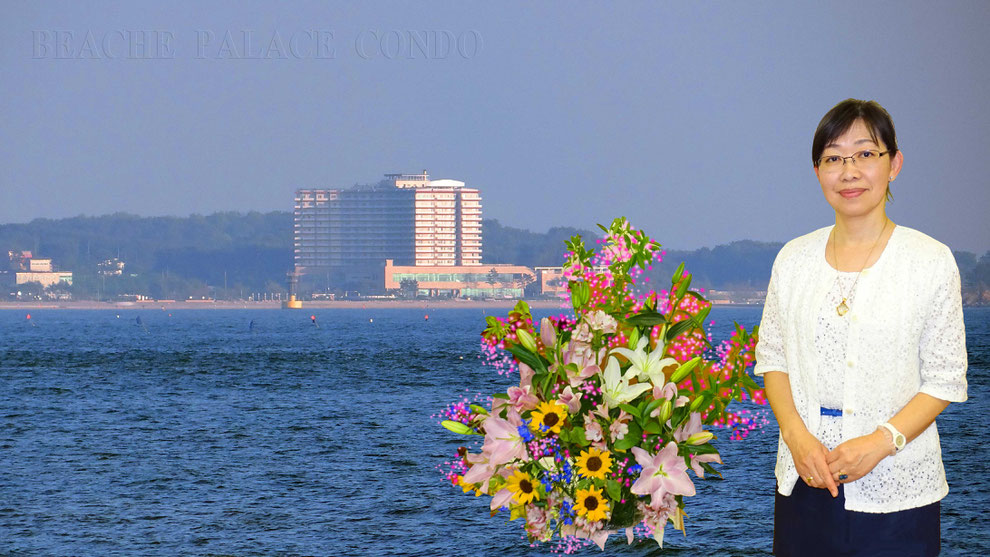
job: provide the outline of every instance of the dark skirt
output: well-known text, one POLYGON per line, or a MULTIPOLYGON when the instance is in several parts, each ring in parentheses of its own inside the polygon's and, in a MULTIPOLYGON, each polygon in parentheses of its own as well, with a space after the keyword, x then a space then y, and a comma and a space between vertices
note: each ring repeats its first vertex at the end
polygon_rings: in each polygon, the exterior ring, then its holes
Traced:
POLYGON ((773 550, 775 555, 784 557, 791 556, 809 557, 813 556, 930 557, 940 553, 940 502, 921 507, 892 513, 867 513, 844 510, 844 489, 840 484, 838 497, 833 498, 827 490, 812 488, 799 480, 790 496, 784 496, 777 492, 775 497, 773 550))

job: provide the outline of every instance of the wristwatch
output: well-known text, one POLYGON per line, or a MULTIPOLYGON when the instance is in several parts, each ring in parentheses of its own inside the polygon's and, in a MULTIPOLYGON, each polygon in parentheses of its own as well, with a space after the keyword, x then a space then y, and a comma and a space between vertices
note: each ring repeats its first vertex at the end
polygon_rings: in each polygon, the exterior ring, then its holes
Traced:
POLYGON ((884 423, 879 426, 887 430, 891 435, 894 448, 894 454, 904 448, 907 441, 905 436, 891 424, 889 423, 884 423))

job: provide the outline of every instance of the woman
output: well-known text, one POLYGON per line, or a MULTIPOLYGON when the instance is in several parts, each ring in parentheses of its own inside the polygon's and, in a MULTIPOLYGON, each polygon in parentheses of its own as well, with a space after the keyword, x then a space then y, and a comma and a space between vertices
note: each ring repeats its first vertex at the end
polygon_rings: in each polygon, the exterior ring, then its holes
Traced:
POLYGON ((948 247, 919 232, 893 223, 885 212, 890 186, 904 164, 889 114, 877 102, 847 99, 824 115, 813 138, 812 160, 823 194, 835 213, 835 224, 786 243, 774 263, 756 349, 756 374, 764 377, 766 393, 780 428, 776 475, 774 550, 776 555, 938 555, 940 548, 940 500, 948 493, 935 419, 950 402, 966 401, 966 353, 958 268, 948 247))

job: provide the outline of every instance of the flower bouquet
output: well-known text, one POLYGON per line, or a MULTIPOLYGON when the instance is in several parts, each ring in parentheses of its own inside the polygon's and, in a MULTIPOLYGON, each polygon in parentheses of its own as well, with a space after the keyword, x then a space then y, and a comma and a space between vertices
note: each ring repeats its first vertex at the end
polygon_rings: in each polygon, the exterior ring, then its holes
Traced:
POLYGON ((756 337, 737 324, 731 339, 713 347, 703 324, 712 306, 700 293, 690 289, 691 278, 681 264, 673 274, 670 290, 649 291, 647 271, 662 258, 661 246, 620 218, 606 228, 599 252, 587 249, 579 235, 569 240, 564 270, 574 317, 542 318, 537 329, 527 304, 521 300, 504 320, 488 316, 482 342, 490 357, 519 372, 519 384, 492 396, 490 406, 454 404, 444 414, 443 426, 456 433, 484 437, 480 453, 461 448, 447 477, 466 492, 491 495, 491 512, 508 511, 511 520, 522 518, 530 542, 584 538, 603 548, 607 537, 624 527, 630 544, 639 524, 662 545, 666 522, 684 532, 685 498, 697 493, 688 469, 700 478, 718 473, 712 463, 722 463, 708 426, 732 427, 740 417, 727 409, 731 401, 749 398, 761 403, 764 395, 747 370, 752 361, 756 337))

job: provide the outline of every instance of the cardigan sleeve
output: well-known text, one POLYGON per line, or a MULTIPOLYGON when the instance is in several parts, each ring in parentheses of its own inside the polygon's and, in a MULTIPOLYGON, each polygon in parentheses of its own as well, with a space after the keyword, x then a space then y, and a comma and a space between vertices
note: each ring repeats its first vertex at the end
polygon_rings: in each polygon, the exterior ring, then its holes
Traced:
POLYGON ((965 333, 961 297, 961 288, 959 271, 949 248, 943 248, 939 262, 939 267, 931 286, 934 290, 930 309, 922 330, 919 347, 921 382, 920 391, 942 400, 953 402, 961 402, 967 400, 967 387, 966 372, 968 364, 965 342, 965 333))
POLYGON ((784 320, 780 312, 780 306, 777 286, 780 279, 778 275, 777 263, 775 260, 772 270, 758 335, 758 340, 755 350, 756 362, 754 368, 754 375, 761 376, 770 371, 776 371, 787 372, 784 346, 783 327, 784 320))

